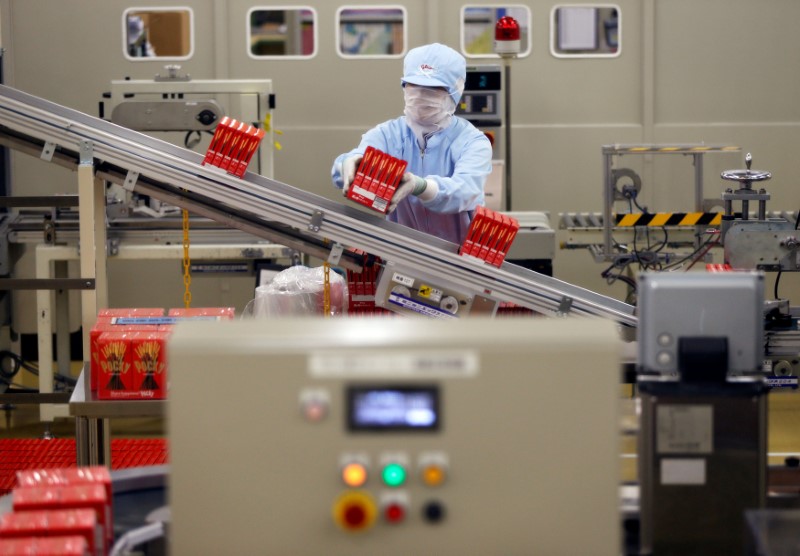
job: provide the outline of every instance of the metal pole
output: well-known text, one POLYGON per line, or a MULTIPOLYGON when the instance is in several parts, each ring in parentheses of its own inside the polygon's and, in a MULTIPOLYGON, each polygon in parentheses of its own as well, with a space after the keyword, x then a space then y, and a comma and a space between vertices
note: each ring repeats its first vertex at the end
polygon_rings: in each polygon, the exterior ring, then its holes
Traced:
POLYGON ((510 58, 504 58, 504 107, 505 131, 504 135, 505 165, 504 187, 505 209, 509 211, 512 210, 511 193, 511 111, 511 69, 510 58))

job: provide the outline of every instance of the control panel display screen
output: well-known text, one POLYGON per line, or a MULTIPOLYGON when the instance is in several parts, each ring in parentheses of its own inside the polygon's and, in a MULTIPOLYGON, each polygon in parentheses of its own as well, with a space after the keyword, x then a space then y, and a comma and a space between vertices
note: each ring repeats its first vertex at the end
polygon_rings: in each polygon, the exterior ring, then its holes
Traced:
POLYGON ((348 429, 352 431, 435 431, 439 429, 440 423, 439 390, 434 386, 421 387, 417 386, 375 387, 352 386, 347 389, 347 403, 348 429))
POLYGON ((496 91, 501 89, 501 73, 498 71, 468 71, 467 74, 465 84, 465 91, 495 90, 496 91))

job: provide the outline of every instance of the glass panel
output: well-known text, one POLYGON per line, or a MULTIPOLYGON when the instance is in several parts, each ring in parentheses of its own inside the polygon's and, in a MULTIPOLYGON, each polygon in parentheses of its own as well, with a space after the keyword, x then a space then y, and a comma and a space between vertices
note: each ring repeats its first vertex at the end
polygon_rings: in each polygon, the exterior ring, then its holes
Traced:
POLYGON ((405 24, 406 14, 405 7, 383 7, 344 7, 339 9, 337 13, 337 43, 340 56, 347 57, 402 57, 406 50, 406 28, 405 24))
POLYGON ((130 60, 169 59, 177 60, 188 59, 193 53, 193 18, 191 8, 130 8, 123 13, 123 47, 125 56, 130 60))
POLYGON ((520 26, 520 56, 526 56, 530 54, 531 48, 531 40, 530 25, 531 19, 530 10, 527 6, 513 5, 505 7, 470 5, 462 7, 462 25, 461 29, 462 51, 465 56, 484 58, 499 57, 494 52, 494 39, 495 27, 498 20, 505 16, 513 17, 520 26))
POLYGON ((621 16, 618 6, 612 5, 583 5, 566 5, 554 7, 551 20, 551 53, 557 57, 614 57, 619 56, 621 48, 621 16))
POLYGON ((258 58, 287 57, 313 57, 316 53, 317 38, 316 13, 313 9, 306 7, 259 7, 251 9, 248 13, 248 52, 251 57, 258 58))

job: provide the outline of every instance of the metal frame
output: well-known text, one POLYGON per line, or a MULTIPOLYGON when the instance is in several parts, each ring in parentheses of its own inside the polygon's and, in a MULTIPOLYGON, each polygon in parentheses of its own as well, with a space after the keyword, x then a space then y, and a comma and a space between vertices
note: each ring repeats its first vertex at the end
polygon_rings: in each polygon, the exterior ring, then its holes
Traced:
MULTIPOLYGON (((703 157, 706 153, 720 152, 733 153, 741 151, 740 147, 731 146, 687 144, 671 145, 661 145, 644 144, 640 145, 602 145, 604 186, 603 191, 603 249, 599 256, 601 260, 613 261, 616 256, 612 248, 612 232, 614 225, 612 214, 615 198, 615 184, 613 180, 613 156, 631 155, 678 154, 692 156, 694 167, 694 210, 698 212, 704 212, 703 157)), ((695 239, 695 247, 699 247, 701 240, 695 239)), ((697 231, 703 231, 700 226, 697 231)))
POLYGON ((565 300, 571 300, 571 313, 608 317, 630 326, 637 324, 633 306, 620 301, 507 263, 498 268, 457 255, 458 246, 325 198, 252 173, 240 179, 203 165, 201 155, 7 87, 0 87, 0 124, 31 140, 55 143, 60 149, 75 150, 81 141, 92 140, 98 176, 122 184, 129 170, 139 172, 136 188, 147 189, 147 194, 237 228, 260 234, 290 247, 288 241, 330 249, 330 243, 357 247, 369 253, 405 266, 425 268, 427 272, 454 280, 467 290, 518 304, 546 314, 557 315, 565 300), (321 214, 322 226, 312 226, 313 217, 321 214))

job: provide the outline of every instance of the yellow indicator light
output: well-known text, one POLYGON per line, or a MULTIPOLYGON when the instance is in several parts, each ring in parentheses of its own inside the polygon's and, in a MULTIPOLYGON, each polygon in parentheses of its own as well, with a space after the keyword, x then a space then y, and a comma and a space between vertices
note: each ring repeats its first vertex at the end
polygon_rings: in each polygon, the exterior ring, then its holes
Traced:
POLYGON ((367 479, 367 471, 364 465, 360 463, 349 463, 342 468, 342 477, 345 484, 351 487, 356 488, 364 485, 367 479))
POLYGON ((428 465, 422 469, 422 479, 425 484, 432 487, 438 486, 444 482, 446 475, 445 470, 441 467, 437 465, 428 465))

